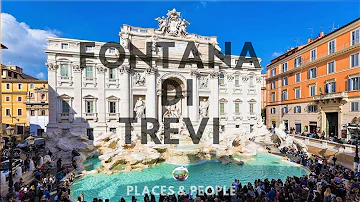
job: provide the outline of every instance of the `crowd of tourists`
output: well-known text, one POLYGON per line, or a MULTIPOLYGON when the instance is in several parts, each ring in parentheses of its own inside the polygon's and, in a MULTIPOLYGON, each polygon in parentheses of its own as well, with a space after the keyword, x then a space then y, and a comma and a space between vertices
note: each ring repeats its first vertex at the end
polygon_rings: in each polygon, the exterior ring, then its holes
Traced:
MULTIPOLYGON (((29 170, 28 163, 25 163, 31 159, 34 163, 35 169, 32 174, 33 174, 33 179, 30 183, 26 184, 22 178, 15 182, 13 188, 14 194, 7 199, 11 202, 48 202, 53 201, 70 202, 70 186, 73 181, 75 177, 74 170, 77 166, 75 160, 72 161, 71 165, 63 165, 60 157, 56 162, 56 168, 53 168, 51 162, 47 162, 41 165, 40 165, 37 153, 35 156, 27 156, 27 159, 24 161, 25 166, 25 170, 29 170), (64 180, 63 180, 65 176, 69 176, 64 180)), ((53 155, 49 151, 48 155, 53 155)))
MULTIPOLYGON (((236 190, 234 195, 226 194, 229 190, 224 190, 225 194, 221 192, 216 195, 197 195, 167 195, 155 196, 151 194, 143 197, 144 202, 157 202, 156 198, 161 202, 218 202, 222 201, 237 202, 301 202, 305 201, 324 202, 360 202, 360 172, 355 172, 336 163, 337 159, 336 156, 332 156, 329 163, 325 157, 314 155, 308 155, 302 152, 298 152, 290 149, 285 149, 285 158, 294 160, 293 161, 309 168, 310 174, 299 177, 287 177, 285 181, 278 179, 258 179, 251 183, 242 183, 236 179, 231 186, 236 190)), ((110 201, 107 199, 103 199, 95 198, 91 201, 97 202, 110 201)), ((84 197, 82 194, 77 200, 77 202, 84 202, 84 197)), ((130 202, 135 202, 139 199, 133 196, 130 202)), ((125 202, 125 198, 120 198, 119 202, 125 202)))

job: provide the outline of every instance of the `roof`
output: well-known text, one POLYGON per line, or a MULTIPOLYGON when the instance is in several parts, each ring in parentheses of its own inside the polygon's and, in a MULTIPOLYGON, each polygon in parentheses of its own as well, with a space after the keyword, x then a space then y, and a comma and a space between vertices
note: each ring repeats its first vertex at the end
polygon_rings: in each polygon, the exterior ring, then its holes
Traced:
POLYGON ((321 37, 318 37, 312 40, 311 41, 310 43, 299 46, 295 48, 291 49, 285 53, 270 61, 272 62, 266 66, 269 66, 287 57, 308 46, 309 46, 314 43, 320 40, 322 40, 327 37, 334 34, 334 33, 338 32, 344 28, 360 20, 360 18, 358 18, 354 20, 339 28, 334 31, 327 34, 321 37))

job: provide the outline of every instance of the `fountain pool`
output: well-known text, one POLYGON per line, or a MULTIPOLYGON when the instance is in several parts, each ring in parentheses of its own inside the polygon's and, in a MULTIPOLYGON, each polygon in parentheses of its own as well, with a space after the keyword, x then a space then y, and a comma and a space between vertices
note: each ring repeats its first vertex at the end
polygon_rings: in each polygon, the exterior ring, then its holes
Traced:
MULTIPOLYGON (((187 192, 190 186, 224 186, 229 187, 236 177, 243 184, 249 182, 253 183, 255 179, 260 179, 271 178, 285 180, 287 176, 301 176, 308 173, 304 168, 282 161, 282 158, 274 155, 262 153, 259 153, 255 156, 253 156, 254 160, 248 160, 244 165, 230 164, 222 164, 217 161, 205 161, 200 163, 185 166, 189 172, 189 176, 187 180, 183 181, 176 181, 172 176, 173 169, 179 165, 164 163, 147 168, 140 171, 125 172, 108 175, 100 173, 98 174, 89 174, 78 180, 71 187, 72 198, 77 199, 80 193, 84 193, 86 201, 91 201, 95 197, 104 199, 108 198, 112 202, 118 202, 122 196, 127 201, 131 201, 132 194, 127 197, 127 186, 136 186, 140 195, 146 185, 150 190, 155 186, 174 186, 174 192, 180 186, 184 186, 187 192)), ((143 196, 136 196, 139 201, 143 201, 143 196)))

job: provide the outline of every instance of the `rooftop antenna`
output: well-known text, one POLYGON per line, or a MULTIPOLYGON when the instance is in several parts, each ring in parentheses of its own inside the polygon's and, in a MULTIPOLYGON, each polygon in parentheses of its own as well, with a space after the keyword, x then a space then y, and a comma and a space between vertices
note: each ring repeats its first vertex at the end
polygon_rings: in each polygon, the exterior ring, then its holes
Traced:
POLYGON ((297 48, 300 43, 300 41, 298 37, 297 36, 295 40, 294 41, 296 42, 296 46, 297 48))
POLYGON ((324 32, 324 25, 323 23, 321 27, 320 27, 322 32, 324 32))
POLYGON ((334 23, 333 21, 332 26, 330 26, 331 30, 332 33, 334 31, 339 28, 336 28, 334 23))
POLYGON ((307 29, 310 30, 310 37, 312 40, 313 36, 313 26, 312 26, 309 28, 307 29))

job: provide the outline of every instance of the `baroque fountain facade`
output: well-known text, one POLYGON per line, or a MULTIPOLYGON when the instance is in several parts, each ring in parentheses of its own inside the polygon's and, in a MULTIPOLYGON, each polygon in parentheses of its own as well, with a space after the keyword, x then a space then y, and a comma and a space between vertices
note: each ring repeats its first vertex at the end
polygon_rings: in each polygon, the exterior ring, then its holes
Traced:
MULTIPOLYGON (((174 9, 168 11, 167 17, 156 18, 159 24, 159 28, 140 28, 124 25, 119 33, 120 41, 118 45, 124 52, 124 61, 120 66, 110 68, 103 64, 98 54, 105 43, 84 41, 75 39, 49 38, 46 50, 49 82, 49 102, 50 116, 46 134, 48 147, 57 157, 70 158, 73 148, 81 153, 80 160, 97 154, 104 165, 104 171, 109 172, 120 165, 125 170, 140 169, 163 161, 180 164, 185 164, 206 159, 217 159, 228 163, 232 154, 253 155, 264 148, 263 144, 273 144, 272 136, 263 124, 261 116, 261 75, 260 58, 251 57, 244 61, 240 56, 231 56, 228 62, 221 60, 216 56, 209 58, 210 48, 214 47, 220 51, 216 37, 201 36, 186 32, 190 23, 181 17, 180 13, 174 9), (171 134, 173 139, 179 139, 179 144, 156 144, 149 139, 148 144, 141 144, 141 118, 153 118, 159 121, 159 130, 152 133, 162 140, 165 130, 164 120, 168 118, 178 118, 179 122, 171 126, 179 130, 171 134), (188 128, 184 124, 183 118, 190 118, 196 132, 198 131, 204 118, 209 118, 199 144, 193 144, 188 128), (132 137, 130 142, 125 141, 126 125, 120 121, 123 117, 138 121, 130 126, 132 137), (85 42, 89 44, 85 48, 86 52, 94 53, 93 57, 86 60, 86 65, 80 63, 80 45, 85 42), (213 144, 213 128, 219 128, 219 144, 213 144), (179 99, 176 103, 168 104, 161 100, 165 92, 170 99, 179 99), (164 81, 170 81, 179 85, 175 87, 170 85, 164 86, 164 81), (152 53, 144 58, 141 53, 152 53), (164 42, 172 44, 165 49, 164 42)), ((294 140, 283 134, 280 129, 276 133, 276 141, 280 141, 282 146, 293 146, 294 140)), ((119 49, 111 47, 105 53, 108 62, 115 62, 120 55, 119 49)))

